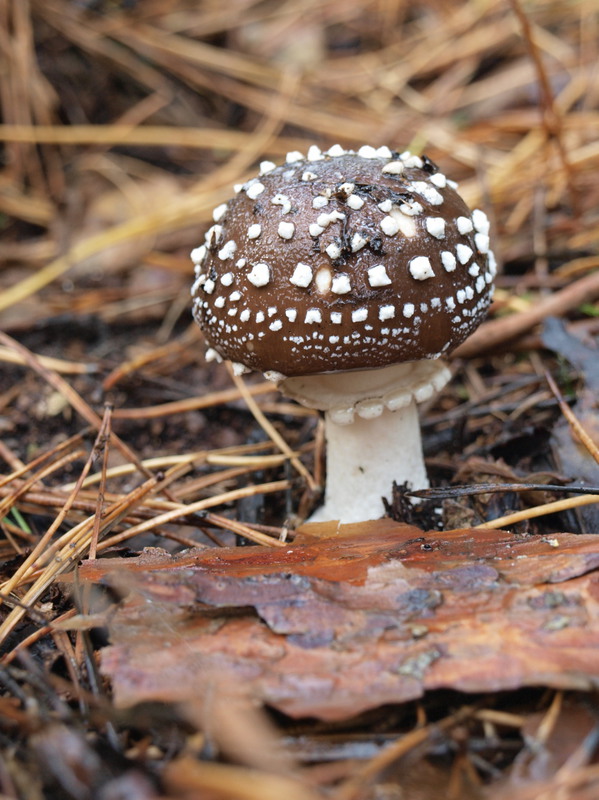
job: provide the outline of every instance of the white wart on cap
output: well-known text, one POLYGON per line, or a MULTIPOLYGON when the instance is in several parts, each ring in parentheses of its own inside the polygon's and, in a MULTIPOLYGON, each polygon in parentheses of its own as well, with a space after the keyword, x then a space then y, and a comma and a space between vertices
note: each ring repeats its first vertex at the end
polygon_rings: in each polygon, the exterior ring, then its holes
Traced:
POLYGON ((495 261, 489 248, 487 219, 481 210, 471 213, 450 182, 426 157, 365 147, 355 153, 336 146, 324 154, 313 146, 306 157, 293 152, 285 165, 270 168, 242 186, 234 198, 218 208, 217 221, 207 233, 204 244, 192 251, 197 273, 193 288, 193 312, 211 347, 224 358, 253 369, 290 376, 380 367, 406 361, 436 357, 457 347, 483 320, 491 300, 495 261))

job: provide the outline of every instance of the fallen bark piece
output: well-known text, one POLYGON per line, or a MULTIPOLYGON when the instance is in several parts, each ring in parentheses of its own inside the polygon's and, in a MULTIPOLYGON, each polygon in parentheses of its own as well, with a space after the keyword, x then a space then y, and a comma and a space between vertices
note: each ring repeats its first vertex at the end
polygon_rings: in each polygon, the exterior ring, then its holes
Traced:
POLYGON ((519 537, 504 531, 459 530, 437 533, 384 520, 341 527, 334 538, 321 538, 323 524, 306 526, 288 548, 203 549, 172 557, 157 549, 135 559, 90 561, 81 568, 81 579, 108 582, 125 595, 118 609, 107 618, 112 645, 102 651, 102 672, 112 680, 118 706, 144 701, 196 701, 232 681, 243 684, 255 698, 290 715, 340 720, 380 705, 413 699, 432 689, 449 688, 470 692, 495 691, 530 685, 590 689, 599 683, 599 552, 596 537, 561 533, 550 538, 519 537))

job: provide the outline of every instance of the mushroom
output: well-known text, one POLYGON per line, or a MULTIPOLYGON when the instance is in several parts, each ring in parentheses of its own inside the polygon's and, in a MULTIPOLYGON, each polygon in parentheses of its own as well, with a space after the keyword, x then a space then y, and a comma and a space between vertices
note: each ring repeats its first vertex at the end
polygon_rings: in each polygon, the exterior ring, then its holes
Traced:
POLYGON ((193 312, 209 343, 208 356, 232 360, 235 371, 259 370, 300 403, 324 411, 327 446, 327 475, 325 503, 311 519, 359 521, 383 515, 382 497, 389 494, 393 481, 416 488, 427 488, 416 404, 441 389, 451 375, 441 358, 458 345, 482 322, 491 301, 496 263, 489 246, 489 222, 481 210, 470 211, 456 191, 456 186, 427 157, 366 146, 355 152, 336 145, 324 153, 312 145, 306 156, 294 151, 280 167, 269 161, 261 163, 259 176, 237 187, 236 197, 216 208, 204 243, 192 252, 196 275, 192 290, 193 312))

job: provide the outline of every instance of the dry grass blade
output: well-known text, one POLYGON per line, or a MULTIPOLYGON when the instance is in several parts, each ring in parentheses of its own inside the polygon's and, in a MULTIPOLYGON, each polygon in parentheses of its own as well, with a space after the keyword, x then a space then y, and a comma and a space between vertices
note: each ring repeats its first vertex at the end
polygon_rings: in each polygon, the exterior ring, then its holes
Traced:
POLYGON ((46 556, 52 539, 66 518, 97 456, 96 447, 101 445, 106 433, 106 422, 103 423, 97 437, 96 442, 89 455, 78 479, 74 485, 70 494, 65 500, 57 516, 46 532, 42 536, 27 557, 13 573, 9 579, 0 585, 0 590, 5 595, 12 593, 19 585, 22 580, 36 570, 40 558, 46 556))
MULTIPOLYGON (((97 366, 93 364, 85 364, 77 363, 57 358, 35 355, 39 362, 43 366, 58 373, 77 375, 93 373, 97 371, 97 366)), ((0 347, 0 361, 11 363, 24 365, 27 363, 24 357, 7 347, 0 347)))
POLYGON ((421 497, 429 499, 437 499, 456 498, 496 492, 528 492, 535 491, 572 493, 577 494, 595 494, 599 493, 599 488, 586 486, 565 486, 558 484, 510 483, 478 483, 474 485, 467 485, 442 487, 406 492, 410 496, 421 497))
MULTIPOLYGON (((208 512, 204 512, 203 516, 207 523, 212 524, 219 528, 231 531, 255 543, 270 546, 276 540, 271 536, 262 533, 238 521, 229 519, 220 515, 208 512)), ((280 544, 284 544, 282 538, 280 544)))
POLYGON ((171 341, 161 346, 154 348, 148 352, 142 353, 127 361, 120 364, 103 380, 102 387, 105 392, 110 390, 125 377, 130 375, 138 370, 155 362, 172 356, 182 354, 202 337, 196 325, 191 325, 180 338, 171 341))
POLYGON ((445 731, 468 718, 472 713, 471 709, 464 707, 454 714, 436 723, 417 728, 408 734, 398 739, 395 743, 388 746, 378 755, 373 758, 360 770, 340 787, 335 794, 335 800, 356 800, 361 797, 364 790, 375 778, 387 768, 427 741, 437 731, 445 731))
POLYGON ((55 618, 52 622, 42 626, 24 638, 9 652, 2 657, 1 661, 4 666, 8 665, 18 658, 20 653, 27 650, 54 629, 54 627, 66 622, 76 615, 76 609, 71 609, 55 618))
MULTIPOLYGON (((174 521, 182 519, 216 506, 223 505, 247 497, 284 491, 290 488, 290 481, 280 480, 253 486, 249 486, 227 492, 185 505, 180 505, 172 510, 159 515, 130 528, 122 534, 118 534, 100 543, 99 550, 113 546, 137 535, 174 521)), ((266 541, 260 541, 271 546, 286 546, 284 542, 279 542, 276 538, 268 537, 266 541)))
MULTIPOLYGON (((165 416, 222 405, 239 399, 243 396, 239 387, 215 392, 211 392, 203 396, 188 398, 184 400, 174 401, 156 406, 151 406, 139 408, 121 408, 114 411, 114 419, 145 419, 158 418, 165 416)), ((251 386, 246 386, 247 393, 252 397, 257 395, 273 393, 273 385, 269 381, 251 386)))
MULTIPOLYGON (((28 463, 24 464, 20 463, 16 464, 13 472, 0 478, 0 488, 19 479, 28 472, 36 469, 42 465, 47 461, 54 459, 64 452, 80 447, 82 441, 84 436, 88 431, 87 430, 67 439, 48 452, 44 452, 28 463)), ((7 461, 10 457, 8 453, 4 451, 2 443, 0 443, 0 453, 7 461)))
MULTIPOLYGON (((95 519, 94 515, 66 533, 54 545, 44 550, 43 557, 47 564, 36 579, 33 565, 23 574, 21 581, 30 574, 34 577, 33 583, 20 600, 18 606, 12 609, 0 626, 0 645, 34 604, 54 582, 58 575, 70 568, 87 551, 93 536, 95 519)), ((127 513, 138 504, 149 493, 155 491, 159 483, 159 478, 151 478, 128 496, 126 500, 114 504, 107 509, 103 517, 101 527, 102 532, 109 530, 127 513)))
POLYGON ((179 795, 200 796, 204 793, 216 793, 221 797, 239 800, 279 800, 284 797, 288 800, 316 800, 321 796, 296 779, 238 766, 196 761, 189 757, 182 757, 171 762, 165 770, 164 777, 168 790, 175 792, 179 795))
POLYGON ((242 378, 234 374, 232 367, 227 363, 228 371, 238 390, 248 406, 252 414, 260 426, 269 437, 281 451, 289 458, 290 462, 297 471, 305 480, 309 489, 313 491, 316 487, 314 479, 308 470, 298 458, 294 456, 291 449, 265 416, 257 404, 248 390, 242 378))
POLYGON ((599 449, 571 409, 565 401, 555 381, 549 372, 545 371, 545 377, 549 385, 551 390, 558 402, 561 411, 571 427, 572 431, 585 447, 594 460, 599 464, 599 449))
POLYGON ((519 22, 537 73, 539 87, 541 91, 543 110, 543 123, 546 128, 549 137, 556 141, 563 170, 567 177, 568 187, 573 208, 578 208, 578 203, 576 191, 573 181, 572 169, 567 154, 563 138, 562 121, 555 104, 549 78, 528 16, 525 12, 519 0, 510 0, 510 4, 519 22))
POLYGON ((206 213, 214 207, 217 199, 210 196, 198 197, 192 193, 171 204, 169 208, 142 215, 89 237, 76 244, 64 255, 54 260, 32 275, 4 291, 0 297, 0 311, 7 309, 39 291, 50 283, 63 275, 80 262, 121 243, 133 240, 148 234, 154 235, 159 232, 183 226, 186 221, 197 218, 197 214, 206 213))
POLYGON ((35 484, 57 471, 62 469, 69 464, 77 460, 83 454, 83 450, 75 450, 57 459, 50 464, 37 470, 31 477, 24 481, 20 482, 15 489, 0 502, 0 516, 6 515, 20 497, 24 496, 35 484))
MULTIPOLYGON (((260 444, 245 445, 218 450, 190 452, 186 454, 145 459, 142 463, 147 470, 163 469, 181 465, 191 468, 206 464, 219 466, 224 465, 232 465, 247 466, 254 470, 280 464, 288 457, 284 456, 272 456, 266 455, 252 456, 247 454, 268 448, 268 443, 258 443, 260 444)), ((136 470, 132 463, 110 468, 106 473, 107 480, 132 474, 136 470)), ((99 472, 86 478, 82 487, 89 487, 102 479, 99 472)), ((70 483, 61 487, 61 491, 70 491, 74 485, 70 483)))
POLYGON ((111 430, 111 425, 112 407, 106 406, 101 425, 94 448, 94 460, 97 461, 101 456, 102 462, 102 466, 100 476, 100 484, 96 500, 96 505, 92 535, 89 547, 89 559, 96 559, 98 542, 100 534, 101 523, 104 512, 108 463, 108 459, 111 430))
MULTIPOLYGON (((103 145, 113 145, 160 146, 194 148, 209 150, 213 148, 235 151, 245 151, 249 145, 254 143, 254 133, 227 129, 207 128, 203 129, 168 126, 145 126, 111 124, 102 126, 93 125, 49 126, 0 125, 0 141, 25 142, 38 144, 103 145)), ((274 156, 284 156, 286 152, 295 149, 303 143, 299 138, 291 138, 277 137, 268 148, 274 156)))
POLYGON ((557 691, 543 719, 540 724, 535 738, 540 745, 545 745, 558 723, 559 716, 562 710, 563 702, 563 692, 557 691))
POLYGON ((569 510, 596 503, 599 503, 599 495, 592 494, 579 497, 568 498, 551 502, 505 515, 489 521, 477 524, 473 527, 477 529, 499 529, 519 522, 569 510))

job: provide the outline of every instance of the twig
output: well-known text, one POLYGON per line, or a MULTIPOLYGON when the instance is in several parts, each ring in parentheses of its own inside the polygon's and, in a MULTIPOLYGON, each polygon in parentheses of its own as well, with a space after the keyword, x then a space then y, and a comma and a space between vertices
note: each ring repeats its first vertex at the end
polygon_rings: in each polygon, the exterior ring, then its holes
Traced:
POLYGON ((5 445, 0 441, 0 454, 9 463, 13 466, 13 472, 0 478, 0 488, 20 478, 27 473, 41 466, 44 462, 53 458, 55 459, 65 452, 80 446, 84 436, 88 433, 89 429, 87 428, 81 432, 63 441, 50 450, 41 454, 31 461, 26 464, 12 458, 5 445))
MULTIPOLYGON (((36 357, 43 366, 62 374, 91 374, 98 371, 97 365, 93 364, 79 363, 51 357, 36 354, 36 357)), ((24 357, 8 347, 0 347, 0 361, 10 363, 23 365, 27 363, 24 357)))
POLYGON ((346 782, 333 795, 334 800, 354 800, 362 795, 364 788, 371 782, 385 769, 431 738, 437 732, 447 730, 471 716, 474 711, 468 707, 464 707, 457 712, 437 722, 415 729, 404 736, 398 738, 396 742, 386 747, 346 782))
POLYGON ((593 494, 580 497, 563 499, 544 504, 531 508, 516 512, 485 522, 472 526, 478 529, 499 529, 505 526, 515 524, 522 521, 565 511, 570 509, 592 504, 599 503, 599 494, 593 494))
MULTIPOLYGON (((149 419, 206 408, 233 402, 243 396, 238 387, 230 389, 212 392, 206 395, 165 403, 158 405, 139 408, 125 408, 115 409, 113 416, 116 419, 149 419)), ((271 393, 276 390, 272 383, 266 381, 262 383, 246 387, 248 393, 252 396, 271 393)))
MULTIPOLYGON (((176 126, 92 125, 45 126, 19 125, 0 125, 0 141, 23 142, 38 144, 102 145, 117 146, 125 145, 154 147, 159 146, 193 148, 205 150, 216 148, 233 151, 245 151, 253 140, 254 133, 231 129, 207 128, 188 128, 176 126)), ((278 137, 269 147, 269 152, 277 156, 284 156, 286 152, 302 147, 302 139, 278 137)))
POLYGON ((563 169, 567 179, 572 208, 577 210, 579 206, 573 181, 573 173, 567 154, 563 139, 561 117, 556 108, 550 83, 545 66, 543 62, 534 36, 529 18, 523 9, 519 0, 508 0, 521 26, 524 38, 536 71, 539 84, 543 111, 543 122, 549 138, 556 142, 563 169))
MULTIPOLYGON (((111 547, 137 535, 174 521, 188 517, 212 507, 236 501, 245 497, 284 491, 290 488, 290 481, 282 480, 253 486, 249 486, 223 493, 214 497, 203 499, 187 505, 181 505, 176 509, 162 514, 130 528, 124 532, 102 541, 99 545, 99 550, 111 547)), ((269 537, 268 544, 272 546, 284 546, 285 543, 269 537)))
POLYGON ((560 492, 576 494, 599 494, 599 487, 587 486, 568 486, 548 484, 520 483, 479 483, 481 484, 440 487, 421 490, 406 490, 406 495, 432 500, 443 499, 491 493, 509 492, 522 493, 535 491, 560 492))
POLYGON ((106 485, 110 437, 111 433, 111 422, 112 406, 106 405, 101 427, 98 433, 97 439, 92 452, 92 458, 97 461, 100 456, 102 457, 102 464, 100 484, 97 496, 94 522, 93 526, 92 535, 89 547, 89 556, 90 560, 96 559, 98 541, 100 536, 101 522, 104 510, 106 485))
POLYGON ((281 451, 287 456, 293 466, 301 476, 305 479, 309 489, 313 490, 317 487, 314 479, 302 462, 294 456, 292 451, 284 440, 265 416, 249 392, 242 378, 234 374, 229 362, 225 362, 231 377, 249 408, 252 414, 260 426, 281 451))
POLYGON ((560 407, 562 413, 568 422, 572 431, 579 439, 596 462, 599 463, 599 449, 571 409, 565 401, 558 387, 551 374, 546 369, 545 377, 560 407))
MULTIPOLYGON (((39 598, 52 584, 56 577, 70 567, 87 549, 91 540, 94 517, 91 517, 62 536, 58 543, 44 551, 44 556, 51 560, 24 595, 18 607, 12 609, 0 626, 0 645, 22 618, 39 598)), ((127 497, 126 503, 118 503, 108 508, 102 522, 102 530, 108 530, 149 493, 156 490, 159 484, 159 477, 153 477, 139 487, 127 497)), ((13 578, 11 584, 15 583, 13 578)))

